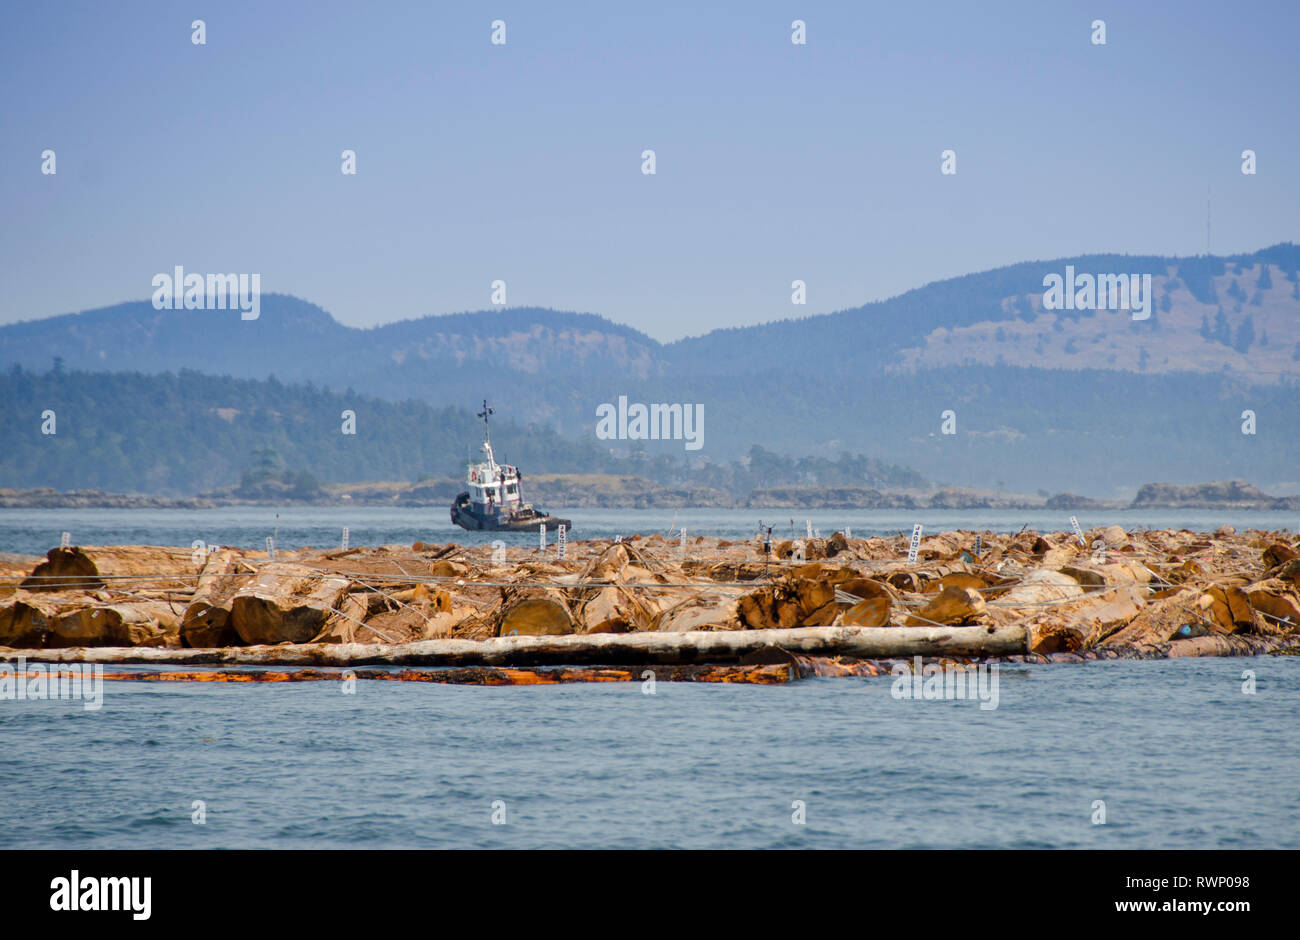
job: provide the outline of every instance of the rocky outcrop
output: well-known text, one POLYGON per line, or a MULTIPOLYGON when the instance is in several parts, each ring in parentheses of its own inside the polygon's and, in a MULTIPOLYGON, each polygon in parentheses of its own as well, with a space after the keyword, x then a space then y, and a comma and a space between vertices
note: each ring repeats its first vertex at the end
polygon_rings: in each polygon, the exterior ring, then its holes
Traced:
POLYGON ((1300 510, 1300 498, 1280 498, 1271 496, 1253 485, 1240 481, 1217 481, 1183 486, 1167 483, 1149 483, 1141 486, 1130 508, 1189 508, 1271 510, 1300 510))

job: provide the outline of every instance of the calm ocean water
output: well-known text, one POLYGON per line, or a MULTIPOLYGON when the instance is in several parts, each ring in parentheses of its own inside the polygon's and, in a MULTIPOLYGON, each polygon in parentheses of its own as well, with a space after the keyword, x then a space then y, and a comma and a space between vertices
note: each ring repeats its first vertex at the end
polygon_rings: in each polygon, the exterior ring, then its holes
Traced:
MULTIPOLYGON (((265 548, 267 536, 275 536, 277 546, 288 549, 309 545, 320 548, 340 545, 343 527, 348 527, 350 546, 423 542, 479 544, 499 539, 514 545, 537 545, 537 533, 471 533, 452 525, 447 508, 354 507, 230 507, 206 510, 0 509, 0 552, 40 554, 59 544, 61 533, 67 530, 74 544, 153 544, 189 546, 194 542, 250 548, 265 548)), ((928 532, 959 528, 999 532, 1016 531, 1025 525, 1041 531, 1070 529, 1069 512, 982 510, 684 510, 606 510, 547 508, 573 522, 572 538, 611 538, 617 535, 665 533, 672 527, 685 527, 690 535, 708 535, 736 539, 754 535, 761 521, 781 537, 802 535, 809 520, 825 536, 848 525, 854 536, 893 535, 920 521, 928 532)), ((1236 527, 1297 530, 1300 514, 1283 512, 1127 510, 1076 514, 1082 527, 1118 524, 1130 529, 1174 527, 1209 531, 1227 523, 1236 527)), ((548 544, 554 544, 555 533, 548 534, 548 544)))
POLYGON ((1003 667, 997 710, 981 711, 975 701, 899 701, 890 696, 891 679, 809 679, 783 688, 661 683, 647 696, 639 684, 486 688, 362 681, 349 696, 334 682, 267 686, 110 682, 99 712, 72 701, 0 702, 0 848, 380 847, 873 848, 931 847, 1300 848, 1300 725, 1300 660, 1289 657, 1003 667), (1242 670, 1257 672, 1257 694, 1242 694, 1242 670), (206 824, 191 822, 195 799, 206 803, 206 824), (793 801, 804 801, 806 825, 792 823, 793 801), (1092 824, 1095 800, 1105 801, 1106 824, 1092 824), (504 802, 505 824, 492 824, 495 801, 504 802))

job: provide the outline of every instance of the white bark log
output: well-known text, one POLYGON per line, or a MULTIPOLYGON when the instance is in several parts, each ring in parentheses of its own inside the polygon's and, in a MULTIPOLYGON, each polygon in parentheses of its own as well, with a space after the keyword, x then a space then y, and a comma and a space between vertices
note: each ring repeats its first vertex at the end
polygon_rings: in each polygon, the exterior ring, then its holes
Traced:
POLYGON ((835 655, 877 659, 916 656, 985 656, 1019 654, 1027 651, 1026 629, 1021 625, 961 627, 825 627, 711 632, 603 634, 499 637, 483 640, 435 639, 400 645, 356 644, 311 644, 210 649, 89 648, 54 650, 0 650, 0 659, 12 659, 21 654, 33 661, 67 661, 117 663, 211 663, 271 665, 357 665, 390 664, 416 666, 505 665, 583 665, 733 663, 763 647, 776 646, 793 653, 820 656, 835 655))

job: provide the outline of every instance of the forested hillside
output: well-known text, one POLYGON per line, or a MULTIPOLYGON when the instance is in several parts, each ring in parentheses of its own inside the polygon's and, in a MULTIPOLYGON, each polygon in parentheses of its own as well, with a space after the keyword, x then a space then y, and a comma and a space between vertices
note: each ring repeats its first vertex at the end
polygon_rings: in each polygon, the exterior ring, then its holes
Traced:
MULTIPOLYGON (((0 377, 0 488, 102 489, 111 492, 182 496, 241 484, 251 492, 268 479, 289 485, 287 496, 310 496, 320 483, 390 480, 414 482, 431 476, 461 478, 471 450, 476 461, 484 425, 467 408, 435 408, 417 400, 395 403, 353 393, 338 394, 312 385, 220 378, 187 371, 157 375, 67 372, 60 366, 39 375, 16 367, 0 377)), ((517 465, 526 473, 635 474, 663 484, 709 486, 741 496, 758 487, 818 482, 828 485, 917 486, 926 482, 913 470, 854 453, 796 458, 752 446, 747 457, 726 463, 699 462, 691 467, 681 455, 650 454, 640 447, 620 459, 593 439, 564 439, 553 430, 493 417, 492 437, 497 458, 517 465)))

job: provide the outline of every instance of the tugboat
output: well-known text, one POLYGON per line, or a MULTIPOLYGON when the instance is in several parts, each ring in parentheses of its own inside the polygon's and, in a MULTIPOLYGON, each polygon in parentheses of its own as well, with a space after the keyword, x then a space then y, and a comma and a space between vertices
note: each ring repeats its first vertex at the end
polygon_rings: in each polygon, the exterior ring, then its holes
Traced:
POLYGON ((512 531, 536 530, 543 525, 550 531, 562 525, 571 530, 570 520, 552 516, 522 501, 522 477, 516 467, 496 464, 490 440, 489 416, 495 412, 484 399, 482 412, 476 415, 485 421, 485 438, 482 445, 484 460, 468 465, 467 482, 468 490, 457 496, 450 509, 451 522, 467 530, 512 531))

